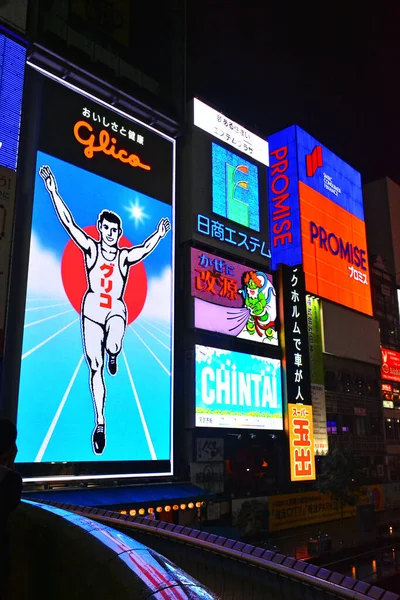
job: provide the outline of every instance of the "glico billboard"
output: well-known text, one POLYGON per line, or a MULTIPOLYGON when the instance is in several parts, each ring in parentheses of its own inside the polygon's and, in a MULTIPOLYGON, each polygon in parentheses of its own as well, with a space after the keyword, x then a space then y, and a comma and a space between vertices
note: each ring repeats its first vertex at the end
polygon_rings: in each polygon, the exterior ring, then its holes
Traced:
POLYGON ((272 268, 276 268, 280 262, 292 266, 302 263, 308 292, 372 316, 372 309, 366 235, 360 174, 296 125, 270 136, 269 141, 270 160, 269 181, 269 213, 272 268))
POLYGON ((41 98, 37 113, 37 147, 25 151, 30 152, 33 205, 20 378, 17 421, 19 433, 19 460, 23 474, 43 479, 51 462, 51 474, 68 477, 171 474, 172 405, 174 193, 175 141, 99 101, 29 68, 30 83, 41 98), (152 381, 158 383, 152 390, 149 386, 152 381))

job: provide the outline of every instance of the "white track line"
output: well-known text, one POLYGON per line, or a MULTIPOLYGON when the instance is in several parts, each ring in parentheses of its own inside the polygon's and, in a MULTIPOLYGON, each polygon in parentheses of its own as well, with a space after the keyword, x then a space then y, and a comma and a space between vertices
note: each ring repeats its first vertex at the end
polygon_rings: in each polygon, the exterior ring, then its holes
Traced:
POLYGON ((151 336, 164 347, 168 350, 171 351, 171 347, 165 344, 158 338, 152 333, 142 325, 139 322, 135 323, 139 326, 151 336))
POLYGON ((157 460, 157 458, 151 438, 144 415, 142 408, 135 385, 132 376, 127 360, 126 355, 124 349, 122 353, 127 370, 129 379, 135 400, 139 414, 142 424, 144 432, 148 445, 152 460, 157 460))
POLYGON ((147 324, 147 325, 152 327, 170 339, 171 339, 171 335, 168 334, 163 331, 157 327, 152 323, 143 318, 139 319, 142 320, 147 324))
POLYGON ((61 312, 51 316, 29 323, 24 326, 24 329, 44 322, 55 318, 60 316, 64 315, 73 311, 73 309, 69 309, 69 310, 61 312))
POLYGON ((60 304, 49 305, 37 307, 28 308, 27 307, 26 312, 31 311, 45 309, 52 308, 56 307, 65 306, 70 303, 65 302, 60 304))
POLYGON ((34 462, 41 462, 41 461, 46 450, 49 442, 56 426, 62 411, 67 400, 73 385, 83 361, 84 356, 82 355, 73 374, 58 408, 53 419, 40 448, 34 462))
POLYGON ((170 377, 171 375, 170 371, 164 366, 164 365, 156 355, 149 347, 146 343, 137 332, 133 329, 132 325, 130 325, 130 327, 135 335, 137 336, 142 343, 152 355, 164 370, 170 377))
POLYGON ((40 343, 33 348, 29 350, 22 355, 21 360, 22 360, 34 352, 48 342, 64 331, 79 320, 78 318, 73 321, 52 335, 50 336, 40 343))

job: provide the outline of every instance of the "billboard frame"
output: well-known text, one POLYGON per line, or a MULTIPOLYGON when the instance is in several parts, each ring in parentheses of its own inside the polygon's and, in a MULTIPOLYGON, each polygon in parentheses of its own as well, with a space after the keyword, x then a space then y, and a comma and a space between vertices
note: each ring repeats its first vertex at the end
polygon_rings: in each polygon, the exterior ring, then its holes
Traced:
MULTIPOLYGON (((175 292, 176 278, 175 274, 176 234, 176 139, 82 88, 27 60, 26 65, 26 81, 31 80, 29 88, 33 93, 33 101, 24 94, 21 127, 20 174, 17 186, 11 270, 8 296, 19 299, 9 305, 5 330, 5 356, 1 389, 1 396, 5 403, 4 414, 13 421, 16 422, 21 365, 21 353, 23 337, 23 317, 25 309, 28 278, 29 255, 34 197, 32 190, 35 171, 34 166, 38 149, 39 123, 35 118, 39 101, 38 85, 34 71, 45 77, 145 128, 171 143, 172 153, 172 173, 171 210, 173 222, 172 232, 171 291, 171 380, 170 389, 170 460, 162 460, 154 462, 169 462, 169 469, 158 472, 100 473, 102 464, 107 466, 107 462, 71 462, 70 465, 85 465, 85 470, 87 464, 99 465, 93 474, 69 475, 41 475, 22 478, 26 482, 51 482, 117 479, 126 479, 173 476, 174 472, 174 374, 175 368, 174 353, 175 331, 175 292)), ((125 461, 131 465, 150 461, 125 461)), ((26 465, 35 463, 18 463, 26 465)))

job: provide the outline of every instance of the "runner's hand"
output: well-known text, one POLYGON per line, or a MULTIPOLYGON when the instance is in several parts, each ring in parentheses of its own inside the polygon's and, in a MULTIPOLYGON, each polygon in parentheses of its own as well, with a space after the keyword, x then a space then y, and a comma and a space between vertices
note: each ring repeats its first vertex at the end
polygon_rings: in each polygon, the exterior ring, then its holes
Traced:
POLYGON ((164 238, 170 229, 171 227, 170 222, 168 218, 163 218, 159 223, 158 228, 158 232, 161 238, 164 238))
POLYGON ((45 165, 45 166, 40 167, 39 172, 39 174, 42 178, 45 184, 46 188, 50 193, 54 193, 57 192, 57 184, 54 175, 49 167, 45 165))

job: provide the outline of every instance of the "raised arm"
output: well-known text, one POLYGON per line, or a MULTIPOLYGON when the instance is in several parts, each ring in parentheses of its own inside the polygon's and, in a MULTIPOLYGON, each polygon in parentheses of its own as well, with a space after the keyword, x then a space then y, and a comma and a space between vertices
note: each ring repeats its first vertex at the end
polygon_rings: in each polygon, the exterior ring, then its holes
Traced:
POLYGON ((93 244, 93 240, 76 224, 70 211, 59 194, 55 177, 49 166, 43 166, 39 169, 39 173, 42 178, 53 203, 56 212, 62 224, 72 239, 83 251, 88 252, 90 251, 93 244))
POLYGON ((162 218, 159 223, 157 229, 153 234, 149 236, 145 242, 141 245, 133 247, 127 251, 126 264, 130 266, 139 262, 151 253, 156 247, 161 239, 165 237, 170 229, 170 223, 168 218, 162 218))

